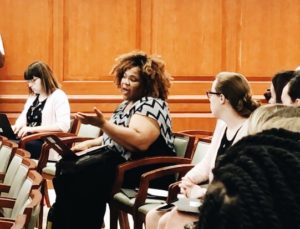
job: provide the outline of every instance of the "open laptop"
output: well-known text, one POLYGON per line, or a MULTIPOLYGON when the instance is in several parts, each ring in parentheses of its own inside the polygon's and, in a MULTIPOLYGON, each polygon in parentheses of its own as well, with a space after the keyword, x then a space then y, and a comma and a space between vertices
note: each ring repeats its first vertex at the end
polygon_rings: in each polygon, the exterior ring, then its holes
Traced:
POLYGON ((0 135, 7 137, 8 139, 17 141, 21 139, 14 133, 14 132, 12 128, 8 118, 6 114, 2 113, 0 113, 0 135))

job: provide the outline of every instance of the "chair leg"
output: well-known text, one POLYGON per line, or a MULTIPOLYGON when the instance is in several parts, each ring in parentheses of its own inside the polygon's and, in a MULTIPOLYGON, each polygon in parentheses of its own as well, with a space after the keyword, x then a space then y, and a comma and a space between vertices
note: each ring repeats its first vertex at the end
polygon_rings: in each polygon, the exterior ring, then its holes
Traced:
POLYGON ((134 229, 143 229, 143 226, 144 220, 143 220, 139 217, 135 217, 134 220, 134 229))
POLYGON ((123 229, 128 229, 130 228, 128 218, 128 214, 122 211, 120 211, 119 216, 120 228, 123 229))
POLYGON ((44 192, 44 199, 48 208, 52 207, 51 206, 49 195, 49 191, 48 182, 50 182, 52 182, 47 180, 47 179, 45 179, 44 192))
POLYGON ((38 221, 37 224, 39 225, 37 225, 39 229, 42 229, 43 224, 44 208, 44 203, 45 193, 46 181, 47 180, 43 179, 41 187, 41 191, 42 197, 40 205, 40 209, 38 221))
POLYGON ((110 209, 110 229, 118 229, 118 213, 119 213, 117 209, 110 205, 109 207, 110 209))

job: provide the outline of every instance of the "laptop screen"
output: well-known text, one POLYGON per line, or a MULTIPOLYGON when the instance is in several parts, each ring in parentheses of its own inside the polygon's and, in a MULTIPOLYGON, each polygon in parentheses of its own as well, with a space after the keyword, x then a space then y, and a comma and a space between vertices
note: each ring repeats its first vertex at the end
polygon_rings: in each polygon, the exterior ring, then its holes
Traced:
POLYGON ((0 113, 0 135, 7 137, 9 139, 13 140, 17 140, 19 139, 15 133, 13 131, 10 123, 8 118, 6 114, 2 113, 0 113))

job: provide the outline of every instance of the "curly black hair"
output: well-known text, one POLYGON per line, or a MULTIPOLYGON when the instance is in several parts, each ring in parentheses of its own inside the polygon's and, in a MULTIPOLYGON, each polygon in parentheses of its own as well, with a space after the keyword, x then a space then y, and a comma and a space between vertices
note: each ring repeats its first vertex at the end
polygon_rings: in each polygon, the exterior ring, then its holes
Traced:
POLYGON ((212 183, 209 187, 203 204, 201 207, 199 220, 197 228, 202 229, 216 228, 258 229, 266 229, 300 228, 300 133, 296 133, 281 129, 272 129, 260 133, 256 135, 246 137, 228 150, 216 165, 213 171, 214 179, 212 183))

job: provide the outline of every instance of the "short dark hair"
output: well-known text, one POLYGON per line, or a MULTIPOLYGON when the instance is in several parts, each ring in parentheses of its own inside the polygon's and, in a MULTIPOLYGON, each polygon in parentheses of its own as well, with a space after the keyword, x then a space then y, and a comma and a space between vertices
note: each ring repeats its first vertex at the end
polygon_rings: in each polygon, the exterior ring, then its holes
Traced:
POLYGON ((299 74, 294 77, 294 78, 290 80, 289 85, 288 94, 293 102, 295 102, 296 99, 300 99, 300 74, 299 74))
POLYGON ((281 97, 283 89, 288 82, 294 77, 295 71, 291 70, 287 70, 289 71, 284 71, 276 73, 272 79, 272 82, 274 89, 276 97, 276 103, 282 103, 281 97))

